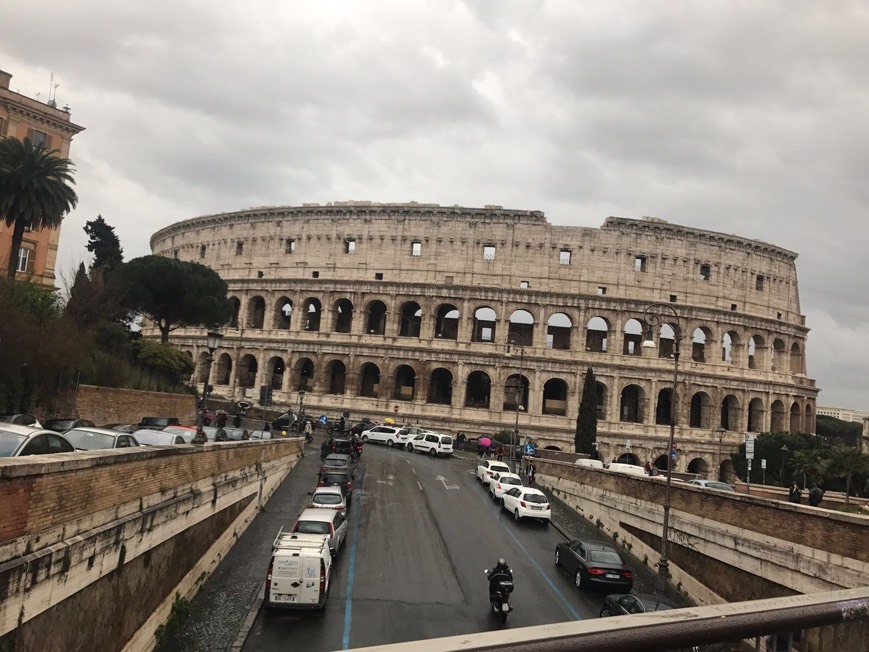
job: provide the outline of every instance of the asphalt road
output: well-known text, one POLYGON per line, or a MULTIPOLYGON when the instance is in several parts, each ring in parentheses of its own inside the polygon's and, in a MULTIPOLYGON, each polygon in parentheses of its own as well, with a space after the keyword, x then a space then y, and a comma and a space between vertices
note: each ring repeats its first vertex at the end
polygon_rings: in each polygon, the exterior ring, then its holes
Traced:
MULTIPOLYGON (((290 642, 294 648, 310 651, 343 649, 597 617, 603 595, 579 592, 565 573, 554 566, 554 548, 563 538, 556 529, 534 522, 516 524, 508 513, 502 513, 473 475, 474 464, 469 460, 432 458, 369 444, 365 448, 357 477, 348 540, 333 569, 333 585, 324 616, 296 613, 266 614, 260 609, 243 645, 245 652, 284 650, 290 642), (514 573, 513 611, 504 625, 489 614, 488 584, 483 573, 500 557, 506 558, 514 573)), ((287 481, 296 485, 293 496, 303 496, 313 486, 317 466, 313 455, 307 456, 287 481)))

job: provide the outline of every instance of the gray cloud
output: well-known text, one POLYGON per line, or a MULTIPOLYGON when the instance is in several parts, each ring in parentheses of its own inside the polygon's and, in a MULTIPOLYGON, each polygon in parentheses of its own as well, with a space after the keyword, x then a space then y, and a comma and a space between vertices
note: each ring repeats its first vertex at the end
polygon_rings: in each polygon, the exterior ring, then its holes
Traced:
POLYGON ((869 231, 866 220, 869 125, 865 120, 869 98, 869 13, 858 0, 831 5, 794 2, 639 2, 398 1, 281 3, 276 0, 212 3, 178 0, 165 10, 97 0, 76 2, 11 0, 4 5, 0 66, 14 75, 12 88, 45 99, 51 70, 59 81, 58 102, 71 105, 73 120, 87 128, 72 144, 81 204, 65 223, 60 254, 61 270, 85 258, 83 224, 99 213, 116 226, 128 257, 146 254, 150 234, 167 224, 196 215, 262 205, 357 199, 503 206, 544 210, 552 223, 599 226, 607 215, 656 215, 675 222, 764 240, 797 251, 802 307, 810 327, 809 370, 824 390, 820 402, 867 409, 864 390, 869 364, 869 305, 861 262, 869 231))

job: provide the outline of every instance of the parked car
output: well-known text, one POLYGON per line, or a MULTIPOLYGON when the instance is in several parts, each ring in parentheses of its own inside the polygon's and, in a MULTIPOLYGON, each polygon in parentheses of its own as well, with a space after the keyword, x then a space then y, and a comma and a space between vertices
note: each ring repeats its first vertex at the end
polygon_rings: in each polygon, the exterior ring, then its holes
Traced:
POLYGON ((343 490, 337 486, 331 486, 327 487, 317 487, 311 494, 308 507, 339 510, 346 513, 347 507, 347 502, 343 490))
POLYGON ((354 457, 351 455, 340 453, 331 453, 322 460, 320 473, 333 470, 346 471, 355 476, 357 466, 354 457))
POLYGON ((492 499, 497 502, 501 499, 505 491, 516 486, 524 486, 520 476, 516 474, 508 472, 497 472, 491 478, 489 484, 489 489, 492 499))
POLYGON ((179 419, 175 417, 164 417, 146 416, 148 417, 143 417, 138 426, 140 430, 147 428, 161 430, 168 426, 180 425, 179 419))
POLYGON ((451 456, 453 453, 453 441, 451 436, 428 431, 423 433, 418 434, 408 441, 405 446, 407 451, 412 452, 428 453, 431 457, 440 456, 451 456))
POLYGON ((286 532, 280 530, 273 544, 272 553, 267 573, 263 606, 268 611, 278 608, 301 610, 314 610, 321 614, 324 610, 331 586, 332 557, 328 534, 303 534, 286 532))
POLYGON ((56 432, 64 433, 72 428, 85 427, 95 427, 95 425, 92 421, 84 419, 80 419, 72 417, 66 418, 56 418, 46 421, 43 425, 44 429, 52 430, 56 432))
POLYGON ((138 424, 120 423, 110 423, 98 426, 99 428, 114 430, 131 434, 139 429, 138 424))
POLYGON ((337 555, 346 537, 348 526, 343 512, 334 509, 306 508, 300 514, 293 528, 293 533, 330 535, 329 546, 333 556, 337 555))
POLYGON ((477 478, 484 486, 488 485, 490 480, 494 475, 496 473, 511 473, 509 466, 505 463, 489 460, 484 460, 478 464, 475 471, 477 478))
POLYGON ((601 460, 585 458, 580 458, 575 461, 573 465, 588 468, 603 469, 604 465, 601 460))
POLYGON ((642 594, 611 594, 606 596, 600 612, 600 617, 604 617, 626 615, 651 612, 674 609, 675 606, 663 600, 659 596, 642 594))
POLYGON ((328 437, 321 446, 321 460, 333 453, 345 454, 356 457, 357 453, 352 440, 350 438, 338 437, 328 437))
POLYGON ((573 577, 576 586, 583 589, 595 587, 610 590, 614 589, 622 593, 629 593, 633 585, 633 572, 625 563, 616 549, 607 543, 595 541, 574 540, 560 543, 555 548, 555 565, 563 568, 573 577))
POLYGON ((196 435, 197 429, 198 428, 186 426, 166 426, 162 431, 183 437, 186 443, 191 443, 196 435))
POLYGON ((138 430, 133 433, 133 437, 142 445, 147 446, 157 446, 185 444, 186 442, 183 436, 161 430, 147 428, 138 430))
POLYGON ((271 430, 255 430, 250 432, 250 440, 268 440, 273 438, 271 430))
POLYGON ((540 520, 545 525, 549 525, 551 518, 551 507, 545 493, 535 488, 517 486, 505 490, 501 497, 501 508, 512 514, 517 522, 524 518, 532 518, 540 520))
POLYGON ((606 466, 606 470, 619 473, 631 475, 638 475, 645 476, 647 475, 644 468, 640 466, 631 464, 613 462, 606 466))
POLYGON ((702 479, 693 479, 685 482, 686 485, 699 487, 732 493, 736 491, 733 486, 724 482, 702 479))
POLYGON ((318 482, 318 486, 322 487, 331 486, 335 486, 340 487, 349 503, 351 502, 352 498, 353 478, 350 472, 342 470, 327 470, 319 473, 318 482))
POLYGON ((8 423, 27 426, 35 428, 41 428, 43 427, 33 414, 22 413, 8 413, 4 414, 0 414, 0 423, 8 423))
POLYGON ((67 440, 78 450, 92 450, 137 447, 141 446, 133 435, 113 430, 93 427, 76 427, 64 433, 67 440))
POLYGON ((406 429, 396 426, 382 425, 384 426, 375 426, 362 432, 361 438, 364 443, 372 442, 384 444, 389 447, 396 447, 403 448, 407 443, 409 436, 406 429))
POLYGON ((16 457, 47 454, 75 452, 75 448, 62 434, 38 428, 5 422, 0 424, 0 457, 16 457))

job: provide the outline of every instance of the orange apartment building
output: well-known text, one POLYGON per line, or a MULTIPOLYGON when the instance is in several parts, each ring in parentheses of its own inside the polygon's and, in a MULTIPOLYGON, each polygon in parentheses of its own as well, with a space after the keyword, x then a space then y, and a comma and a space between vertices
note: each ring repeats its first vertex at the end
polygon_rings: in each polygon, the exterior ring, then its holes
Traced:
MULTIPOLYGON (((11 74, 0 70, 0 138, 11 137, 20 139, 29 138, 36 144, 44 143, 48 150, 59 150, 59 156, 68 157, 72 138, 84 128, 71 122, 68 108, 58 109, 54 100, 44 103, 24 96, 10 89, 11 74)), ((18 279, 30 278, 36 282, 54 287, 56 278, 55 269, 60 233, 60 228, 26 232, 18 256, 18 279)), ((5 221, 0 220, 0 270, 6 270, 11 246, 12 228, 6 226, 5 221)))

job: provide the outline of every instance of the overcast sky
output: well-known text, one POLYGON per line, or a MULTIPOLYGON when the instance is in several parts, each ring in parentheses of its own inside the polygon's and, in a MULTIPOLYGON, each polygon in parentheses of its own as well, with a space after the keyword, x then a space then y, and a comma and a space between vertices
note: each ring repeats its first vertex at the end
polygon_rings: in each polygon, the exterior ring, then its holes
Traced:
POLYGON ((869 2, 779 1, 509 1, 178 0, 156 3, 115 0, 4 0, 0 22, 0 67, 13 75, 11 89, 46 101, 54 72, 58 106, 69 105, 73 121, 87 128, 74 139, 70 156, 77 165, 78 209, 64 221, 58 271, 67 278, 86 256, 83 224, 100 213, 117 230, 127 259, 150 253, 148 240, 157 229, 188 217, 256 206, 344 200, 407 201, 544 210, 550 223, 598 227, 607 216, 658 216, 672 222, 765 240, 796 252, 803 312, 809 325, 808 371, 822 389, 818 404, 869 410, 869 288, 866 253, 869 242, 869 2))

